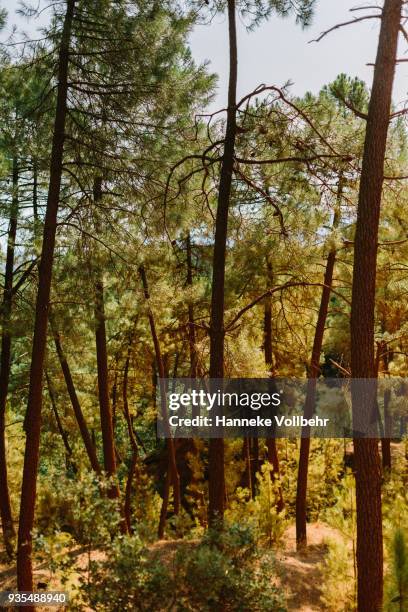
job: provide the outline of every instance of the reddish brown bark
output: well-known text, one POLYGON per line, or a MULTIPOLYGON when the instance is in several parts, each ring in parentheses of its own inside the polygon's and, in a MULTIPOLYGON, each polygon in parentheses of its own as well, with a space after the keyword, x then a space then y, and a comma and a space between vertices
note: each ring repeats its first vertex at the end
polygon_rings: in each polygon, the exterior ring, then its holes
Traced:
POLYGON ((92 468, 95 472, 100 473, 101 469, 96 454, 96 450, 91 438, 82 410, 75 388, 68 362, 62 348, 60 335, 55 326, 52 316, 50 312, 50 324, 58 357, 70 400, 83 442, 92 468))
MULTIPOLYGON (((235 0, 228 0, 229 52, 229 78, 227 120, 218 196, 215 231, 212 272, 212 287, 210 337, 210 379, 222 379, 224 375, 224 342, 225 338, 224 319, 226 244, 227 244, 228 218, 232 181, 236 133, 236 115, 237 59, 236 8, 235 0)), ((224 439, 211 439, 209 443, 209 522, 214 525, 223 519, 224 513, 225 481, 224 455, 224 439)))
MULTIPOLYGON (((327 258, 322 291, 312 350, 304 410, 304 418, 311 418, 314 412, 316 388, 316 381, 320 373, 320 359, 327 316, 336 256, 334 247, 329 253, 327 258)), ((298 471, 296 499, 296 540, 298 549, 307 546, 307 485, 310 445, 310 426, 302 429, 302 437, 300 443, 300 449, 298 471)), ((342 177, 339 181, 337 201, 337 209, 334 214, 333 229, 337 227, 339 219, 339 211, 342 195, 342 177)))
MULTIPOLYGON (((34 517, 41 423, 43 372, 47 332, 47 325, 58 210, 61 182, 68 81, 69 47, 74 10, 76 0, 67 0, 66 10, 58 60, 57 98, 51 155, 49 188, 43 234, 41 260, 39 271, 30 375, 28 403, 25 421, 26 441, 21 495, 17 561, 17 582, 19 591, 33 591, 32 562, 31 558, 34 517)), ((32 612, 35 608, 29 605, 26 612, 32 612)))
MULTIPOLYGON (((181 496, 180 487, 180 480, 176 460, 176 456, 174 440, 169 436, 166 440, 168 456, 168 466, 166 478, 165 489, 159 524, 158 534, 161 539, 164 533, 164 527, 167 514, 168 499, 170 484, 173 486, 174 506, 174 513, 177 515, 180 511, 181 496)), ((143 265, 139 267, 139 272, 142 282, 145 300, 148 305, 148 317, 154 348, 160 388, 160 405, 161 411, 164 421, 166 421, 167 406, 166 401, 166 392, 164 380, 165 378, 165 371, 160 344, 156 328, 155 320, 153 312, 149 305, 150 296, 145 269, 143 265)))
POLYGON ((8 233, 8 238, 6 258, 5 276, 1 314, 1 325, 2 329, 1 340, 0 371, 0 512, 2 524, 3 538, 6 551, 9 557, 13 556, 14 549, 13 540, 15 535, 8 483, 5 429, 6 406, 9 383, 11 363, 11 332, 10 327, 13 297, 13 276, 19 203, 18 198, 18 160, 13 158, 12 181, 13 190, 8 233))
MULTIPOLYGON (((381 26, 370 101, 369 106, 360 184, 356 228, 354 243, 354 257, 351 318, 351 371, 353 379, 377 378, 374 350, 374 338, 376 271, 378 240, 378 232, 384 173, 384 163, 389 122, 402 4, 402 0, 385 0, 382 12, 381 26)), ((374 612, 381 609, 383 592, 383 562, 381 484, 381 469, 377 439, 354 438, 354 447, 356 488, 357 533, 358 612, 374 612)), ((358 422, 358 414, 371 412, 375 396, 375 387, 371 385, 366 392, 361 393, 361 385, 352 384, 353 419, 358 422)))

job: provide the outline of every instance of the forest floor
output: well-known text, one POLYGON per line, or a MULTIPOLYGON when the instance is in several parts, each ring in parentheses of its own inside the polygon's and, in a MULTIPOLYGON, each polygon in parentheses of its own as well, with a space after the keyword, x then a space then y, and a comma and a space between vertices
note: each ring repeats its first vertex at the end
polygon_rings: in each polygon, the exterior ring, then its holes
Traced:
MULTIPOLYGON (((343 543, 343 536, 339 531, 321 522, 308 523, 308 544, 305 550, 296 552, 296 539, 295 526, 290 526, 285 532, 282 543, 282 548, 276 553, 277 569, 279 576, 279 585, 284 591, 288 612, 319 612, 327 610, 321 600, 323 579, 320 566, 324 560, 327 552, 327 541, 332 540, 343 543)), ((178 541, 160 540, 151 546, 152 553, 156 555, 165 563, 170 563, 176 551, 188 542, 178 541)))
POLYGON ((284 537, 284 549, 277 553, 277 564, 280 577, 280 586, 285 592, 288 611, 307 612, 322 611, 326 609, 321 600, 323 580, 320 565, 324 560, 327 550, 327 541, 331 539, 342 543, 343 537, 339 531, 323 523, 309 523, 307 532, 308 542, 307 548, 300 552, 296 552, 296 539, 295 526, 290 526, 286 531, 284 537))
MULTIPOLYGON (((289 526, 284 535, 282 549, 277 552, 277 569, 279 576, 279 584, 285 593, 286 603, 288 611, 305 612, 313 612, 322 611, 326 609, 321 600, 322 575, 320 565, 324 560, 327 549, 327 540, 342 541, 342 535, 336 530, 323 523, 310 523, 308 527, 308 546, 304 551, 296 552, 295 526, 289 526)), ((152 554, 160 558, 163 563, 170 563, 179 547, 195 545, 196 542, 177 540, 161 540, 150 546, 152 554)), ((15 566, 0 561, 0 590, 16 589, 15 566)), ((48 589, 55 589, 59 587, 51 577, 50 569, 45 562, 35 565, 35 578, 36 586, 42 587, 46 584, 48 589)), ((77 568, 81 571, 87 564, 87 555, 82 548, 69 553, 77 557, 77 568)), ((97 553, 93 552, 92 557, 94 561, 97 553)))

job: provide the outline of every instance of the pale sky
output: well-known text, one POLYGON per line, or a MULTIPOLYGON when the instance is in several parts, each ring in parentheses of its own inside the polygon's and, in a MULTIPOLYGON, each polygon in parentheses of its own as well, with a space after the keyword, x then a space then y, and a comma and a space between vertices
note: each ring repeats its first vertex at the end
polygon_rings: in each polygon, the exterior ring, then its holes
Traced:
MULTIPOLYGON (((315 15, 312 26, 303 31, 293 18, 284 19, 273 17, 251 33, 247 33, 244 26, 240 23, 238 39, 239 65, 239 96, 250 93, 260 82, 280 86, 290 79, 294 83, 292 91, 297 94, 302 94, 308 91, 316 92, 325 84, 333 80, 341 72, 360 77, 371 85, 372 69, 365 64, 374 62, 378 37, 378 20, 371 20, 345 27, 331 33, 319 43, 308 43, 323 31, 338 23, 350 20, 355 16, 373 13, 367 12, 350 13, 349 8, 378 3, 381 7, 383 2, 350 0, 317 0, 315 7, 315 15)), ((218 98, 213 104, 214 107, 224 106, 226 98, 228 67, 227 24, 225 17, 219 16, 210 26, 197 26, 191 37, 191 45, 194 57, 199 61, 210 60, 212 70, 220 75, 218 98)), ((394 101, 400 103, 408 99, 408 64, 402 63, 397 69, 394 91, 394 101)), ((404 54, 405 50, 402 45, 400 55, 404 54)))
MULTIPOLYGON (((261 83, 281 86, 289 80, 293 82, 292 92, 302 94, 308 91, 316 92, 325 84, 333 80, 341 72, 362 78, 371 86, 372 69, 365 64, 374 61, 378 34, 378 20, 371 20, 343 28, 331 33, 319 43, 308 43, 323 31, 334 25, 365 13, 349 13, 350 8, 378 2, 351 0, 317 0, 313 25, 306 30, 295 24, 294 18, 281 19, 273 17, 249 34, 240 20, 238 36, 239 52, 239 96, 247 94, 261 83)), ((196 27, 190 38, 192 53, 198 63, 209 59, 211 71, 219 75, 218 95, 212 104, 212 110, 224 106, 226 98, 228 65, 227 28, 226 18, 220 15, 210 24, 196 27)), ((394 102, 402 104, 408 97, 408 63, 402 63, 397 69, 394 91, 394 102)), ((0 5, 9 11, 9 26, 16 21, 21 26, 32 31, 36 22, 27 23, 15 17, 15 10, 18 5, 17 0, 0 0, 0 5)), ((407 51, 401 46, 400 57, 407 51)))

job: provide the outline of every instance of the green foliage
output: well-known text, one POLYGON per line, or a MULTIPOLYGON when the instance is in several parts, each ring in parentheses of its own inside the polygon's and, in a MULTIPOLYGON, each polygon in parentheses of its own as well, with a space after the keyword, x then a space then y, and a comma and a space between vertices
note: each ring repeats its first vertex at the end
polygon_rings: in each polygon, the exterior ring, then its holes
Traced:
MULTIPOLYGON (((296 2, 292 0, 237 0, 237 8, 243 18, 249 21, 249 27, 253 28, 263 20, 268 18, 274 12, 283 17, 287 16, 294 13, 297 21, 304 27, 310 25, 313 14, 315 0, 300 0, 296 2)), ((216 10, 223 13, 226 9, 226 0, 212 0, 206 4, 210 4, 210 10, 216 10)))
MULTIPOLYGON (((52 293, 52 307, 81 407, 102 465, 102 448, 95 353, 93 270, 104 278, 110 399, 113 413, 119 501, 108 499, 109 480, 91 473, 51 337, 47 349, 47 373, 55 386, 57 410, 73 452, 68 458, 46 392, 44 400, 34 543, 36 560, 47 563, 53 578, 81 582, 76 606, 102 610, 201 610, 283 610, 271 549, 280 549, 287 524, 294 519, 299 440, 277 441, 281 478, 274 480, 267 462, 256 477, 255 495, 240 486, 244 467, 240 439, 225 442, 227 512, 224 531, 206 531, 208 518, 208 442, 195 440, 195 451, 177 457, 182 470, 182 511, 176 518, 170 496, 165 537, 190 539, 155 543, 167 463, 165 445, 155 436, 157 367, 147 313, 154 312, 166 375, 189 376, 191 365, 190 331, 194 328, 199 377, 208 375, 212 247, 224 129, 224 119, 202 114, 214 91, 215 77, 193 61, 187 40, 197 19, 226 11, 227 0, 179 2, 171 0, 77 0, 75 9, 69 67, 69 100, 52 293), (124 363, 127 367, 127 402, 138 449, 137 471, 130 487, 130 522, 134 535, 123 536, 120 524, 131 453, 127 421, 124 417, 124 363), (147 269, 151 298, 146 305, 136 269, 142 261, 147 269), (96 176, 103 176, 102 201, 93 200, 93 184, 96 176), (281 486, 286 510, 276 511, 281 486), (191 263, 187 262, 186 235, 191 238, 191 263), (74 561, 79 546, 88 558, 74 561)), ((239 107, 233 182, 229 212, 225 296, 225 374, 231 377, 271 375, 307 377, 327 252, 337 249, 334 280, 321 358, 332 373, 346 373, 350 360, 349 315, 355 209, 369 92, 361 80, 342 74, 316 95, 292 96, 289 88, 268 90, 239 107), (267 290, 295 280, 302 285, 268 295, 272 331, 272 364, 265 365, 264 334, 267 290), (244 309, 245 313, 230 329, 227 324, 244 309), (333 228, 333 214, 340 215, 339 227, 333 228)), ((0 60, 0 209, 4 251, 13 198, 19 208, 14 283, 22 281, 14 295, 10 325, 12 362, 6 423, 8 463, 13 510, 17 515, 24 446, 23 422, 27 395, 38 260, 48 184, 58 51, 61 38, 62 3, 50 3, 52 18, 39 41, 2 50, 0 60), (16 186, 12 174, 15 161, 19 169, 16 186)), ((344 610, 355 609, 355 496, 353 476, 343 473, 343 444, 337 440, 311 441, 307 505, 308 522, 324 520, 344 538, 330 542, 321 568, 324 584, 323 603, 328 609, 339 610, 339 583, 342 589, 344 610)), ((407 373, 407 266, 406 183, 385 181, 378 258, 376 336, 394 349, 385 375, 407 373)), ((404 457, 384 486, 384 532, 387 545, 387 605, 406 608, 407 556, 404 526, 408 520, 407 486, 404 457)), ((304 27, 311 22, 314 0, 236 0, 237 15, 251 29, 272 15, 295 17, 304 27)), ((402 119, 391 124, 385 175, 406 175, 407 131, 402 119)), ((406 409, 406 397, 398 399, 401 415, 406 409)))
POLYGON ((287 525, 286 515, 285 511, 278 512, 277 505, 279 498, 279 491, 281 484, 278 479, 273 479, 272 472, 272 468, 267 462, 261 467, 261 472, 257 474, 257 480, 256 495, 254 499, 250 499, 250 493, 247 489, 238 488, 235 493, 235 498, 231 503, 226 513, 226 518, 229 523, 239 522, 251 526, 259 542, 264 545, 271 546, 272 544, 279 545, 287 525))
POLYGON ((167 552, 165 543, 159 560, 160 548, 145 549, 137 536, 121 536, 108 546, 105 561, 92 562, 89 580, 82 583, 81 596, 86 604, 97 610, 167 610, 170 602, 173 610, 181 611, 198 611, 223 610, 242 612, 249 609, 260 612, 273 610, 277 612, 284 609, 274 573, 273 559, 270 553, 261 554, 257 550, 253 536, 248 528, 235 525, 220 533, 209 531, 200 542, 181 542, 179 546, 169 545, 167 552))
POLYGON ((37 508, 37 523, 40 534, 47 536, 51 535, 59 531, 71 534, 77 542, 84 544, 91 548, 97 548, 104 545, 106 541, 110 539, 119 533, 120 517, 117 506, 118 501, 109 499, 106 495, 113 480, 84 471, 80 474, 70 478, 57 472, 51 472, 41 477, 37 508))
POLYGON ((392 542, 392 564, 387 578, 386 587, 385 610, 396 610, 404 611, 408 610, 408 552, 406 532, 399 528, 395 530, 392 542))
MULTIPOLYGON (((119 536, 107 547, 105 561, 91 561, 88 575, 82 580, 81 589, 81 600, 96 610, 110 610, 114 609, 127 610, 160 610, 164 601, 171 597, 172 585, 169 574, 165 566, 148 553, 138 536, 119 536)), ((78 605, 78 609, 82 609, 82 605, 78 605)))
POLYGON ((342 610, 347 611, 356 609, 356 594, 357 582, 355 553, 356 549, 356 521, 355 482, 354 477, 351 473, 347 472, 333 493, 336 500, 335 504, 330 504, 323 514, 326 523, 335 528, 339 535, 338 539, 334 540, 329 538, 327 544, 328 549, 321 567, 323 577, 322 600, 329 610, 342 610))
POLYGON ((354 476, 349 472, 347 472, 334 492, 335 504, 330 504, 324 513, 324 517, 328 524, 334 527, 351 543, 355 542, 356 536, 356 517, 355 486, 354 476))
POLYGON ((323 562, 320 567, 322 575, 322 591, 321 600, 327 610, 334 612, 348 612, 356 610, 356 586, 355 577, 353 573, 353 561, 349 543, 342 541, 335 541, 330 539, 326 542, 327 550, 323 562))

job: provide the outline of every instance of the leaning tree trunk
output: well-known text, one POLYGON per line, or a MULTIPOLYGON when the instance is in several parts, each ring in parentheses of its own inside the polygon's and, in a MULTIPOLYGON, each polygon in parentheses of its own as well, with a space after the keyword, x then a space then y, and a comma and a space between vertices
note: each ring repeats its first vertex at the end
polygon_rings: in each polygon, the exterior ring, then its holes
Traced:
POLYGON ((10 329, 13 295, 13 275, 18 213, 18 181, 19 175, 17 158, 13 157, 12 184, 13 189, 8 234, 5 274, 1 320, 2 331, 1 340, 0 371, 0 510, 4 543, 6 551, 9 557, 13 557, 13 540, 15 535, 8 484, 5 427, 6 404, 8 392, 11 363, 11 333, 10 329))
POLYGON ((47 371, 45 371, 45 375, 51 404, 52 411, 53 411, 57 426, 57 428, 63 442, 68 462, 70 462, 72 458, 73 452, 69 442, 68 436, 64 428, 60 417, 58 412, 57 403, 56 393, 54 387, 52 383, 49 375, 47 371))
MULTIPOLYGON (((385 0, 382 13, 381 26, 370 101, 369 105, 359 195, 356 228, 354 243, 354 257, 351 316, 351 373, 353 379, 377 378, 374 350, 374 339, 376 272, 379 221, 384 173, 384 163, 388 130, 402 5, 402 0, 385 0)), ((354 447, 356 488, 357 533, 358 612, 373 612, 381 609, 383 592, 383 562, 381 484, 381 469, 377 439, 354 438, 354 447)), ((358 421, 358 414, 371 412, 374 397, 371 388, 365 393, 361 394, 359 386, 352 384, 353 419, 358 421)))
MULTIPOLYGON (((28 400, 25 422, 26 441, 21 496, 17 560, 17 582, 19 591, 33 591, 32 558, 32 534, 34 518, 41 424, 43 378, 43 369, 46 345, 48 313, 57 222, 57 217, 61 184, 68 81, 69 48, 75 0, 67 0, 67 5, 59 53, 57 98, 51 155, 50 174, 46 213, 43 232, 42 249, 37 293, 28 400)), ((34 610, 34 606, 27 606, 27 612, 34 610)))
POLYGON ((92 468, 96 473, 100 473, 101 470, 97 456, 95 447, 92 441, 82 410, 75 388, 70 369, 67 359, 63 351, 61 341, 60 335, 55 325, 53 318, 50 312, 50 320, 51 328, 58 357, 70 400, 83 442, 92 468))
MULTIPOLYGON (((171 484, 173 488, 174 506, 174 512, 177 516, 180 511, 181 496, 180 485, 180 480, 177 466, 174 440, 170 436, 170 431, 166 440, 168 457, 168 463, 163 500, 158 530, 159 539, 163 537, 168 505, 170 485, 171 484)), ((164 381, 166 377, 164 363, 162 354, 154 316, 153 312, 149 305, 148 309, 148 317, 154 348, 157 368, 159 376, 161 411, 164 422, 166 422, 167 405, 166 400, 166 391, 164 381)), ((139 272, 142 282, 145 300, 149 304, 150 296, 145 269, 142 264, 139 268, 139 272)))
MULTIPOLYGON (((228 0, 229 46, 229 79, 227 121, 223 155, 221 168, 217 207, 212 272, 212 287, 210 337, 210 379, 222 379, 224 375, 224 348, 225 332, 224 327, 225 271, 228 218, 232 180, 236 133, 236 104, 237 68, 236 0, 228 0)), ((209 443, 209 522, 214 525, 224 517, 225 478, 224 463, 224 439, 211 439, 209 443)))
MULTIPOLYGON (((314 338, 304 409, 304 417, 309 419, 313 416, 315 405, 316 381, 320 373, 320 359, 327 316, 336 256, 336 249, 332 248, 327 257, 324 280, 314 338)), ((307 545, 307 486, 310 444, 310 427, 302 428, 302 437, 300 441, 300 448, 296 497, 296 538, 297 548, 301 549, 307 545)), ((338 226, 342 193, 342 179, 340 175, 337 196, 337 206, 333 220, 333 230, 338 226)))

